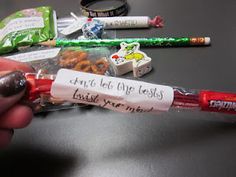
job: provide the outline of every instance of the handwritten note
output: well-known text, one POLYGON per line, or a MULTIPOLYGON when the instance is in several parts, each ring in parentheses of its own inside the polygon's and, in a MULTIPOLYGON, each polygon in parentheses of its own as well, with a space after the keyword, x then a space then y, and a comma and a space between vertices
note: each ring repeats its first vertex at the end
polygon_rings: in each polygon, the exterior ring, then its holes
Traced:
POLYGON ((120 112, 129 112, 134 113, 153 112, 168 111, 173 101, 173 90, 171 87, 167 86, 152 84, 144 82, 113 77, 104 76, 87 73, 79 72, 66 69, 62 69, 58 71, 57 76, 55 80, 52 85, 51 94, 52 96, 76 103, 82 103, 94 105, 120 112))

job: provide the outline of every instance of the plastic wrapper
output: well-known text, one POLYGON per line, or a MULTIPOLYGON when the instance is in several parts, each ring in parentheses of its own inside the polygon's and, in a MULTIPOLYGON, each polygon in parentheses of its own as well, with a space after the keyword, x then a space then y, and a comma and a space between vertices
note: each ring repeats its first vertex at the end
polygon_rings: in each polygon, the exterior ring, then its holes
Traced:
POLYGON ((115 111, 126 113, 155 113, 166 112, 172 109, 183 110, 183 109, 232 114, 236 114, 236 93, 218 92, 220 91, 186 89, 179 87, 175 87, 150 83, 134 80, 112 77, 90 73, 81 72, 65 69, 60 69, 57 75, 43 75, 39 78, 36 78, 34 74, 26 76, 30 86, 29 93, 31 100, 32 100, 42 93, 46 93, 51 96, 73 103, 78 103, 98 106, 115 111), (32 78, 33 82, 29 82, 32 78))
POLYGON ((52 39, 56 37, 57 33, 55 13, 51 7, 44 6, 42 7, 34 8, 21 10, 7 17, 0 22, 0 54, 8 53, 18 49, 19 48, 27 46, 52 39))
POLYGON ((107 29, 122 29, 141 28, 146 28, 153 27, 160 28, 164 26, 164 24, 163 19, 159 16, 155 16, 155 17, 151 19, 150 17, 146 16, 129 16, 109 17, 108 17, 88 18, 84 16, 78 16, 72 12, 71 11, 71 15, 73 18, 68 17, 66 18, 62 18, 58 20, 58 26, 65 35, 69 34, 76 31, 81 30, 83 25, 89 20, 98 20, 102 23, 104 24, 104 28, 107 29))
MULTIPOLYGON (((53 79, 53 75, 57 73, 58 70, 62 68, 85 72, 98 74, 103 75, 114 75, 113 69, 111 67, 107 59, 110 55, 110 49, 105 47, 87 48, 76 47, 54 48, 41 48, 38 51, 39 48, 35 47, 33 48, 29 48, 15 54, 6 56, 4 57, 18 61, 25 62, 31 65, 35 70, 36 74, 28 75, 31 82, 34 82, 34 78, 39 79, 53 79), (31 75, 33 78, 32 80, 31 75)), ((27 103, 33 108, 35 113, 55 110, 66 109, 81 106, 85 106, 85 104, 80 104, 68 102, 62 99, 58 99, 54 98, 47 92, 42 93, 38 94, 35 94, 39 96, 32 96, 27 103)), ((45 90, 47 87, 42 89, 45 90)))
POLYGON ((86 72, 91 73, 105 75, 115 75, 112 73, 114 73, 107 59, 108 58, 110 54, 110 50, 107 49, 102 47, 98 48, 83 48, 69 47, 71 48, 66 48, 61 51, 59 58, 58 65, 62 68, 70 69, 78 71, 86 72))
POLYGON ((110 30, 104 29, 104 25, 103 25, 98 21, 95 20, 89 21, 84 17, 76 17, 80 19, 76 21, 71 17, 64 17, 66 18, 61 18, 57 20, 58 36, 62 39, 91 39, 91 35, 93 39, 94 38, 111 39, 116 38, 116 30, 110 30), (79 23, 74 23, 77 22, 79 23))

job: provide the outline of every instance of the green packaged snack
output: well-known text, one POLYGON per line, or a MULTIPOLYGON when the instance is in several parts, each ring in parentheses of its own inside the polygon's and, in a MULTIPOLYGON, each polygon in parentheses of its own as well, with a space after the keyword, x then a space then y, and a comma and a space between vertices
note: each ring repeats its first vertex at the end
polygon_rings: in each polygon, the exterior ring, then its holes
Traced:
POLYGON ((51 7, 44 6, 42 7, 34 8, 22 10, 15 13, 7 17, 0 22, 0 54, 4 54, 16 50, 20 47, 28 46, 51 39, 55 38, 57 33, 55 18, 55 13, 51 7))

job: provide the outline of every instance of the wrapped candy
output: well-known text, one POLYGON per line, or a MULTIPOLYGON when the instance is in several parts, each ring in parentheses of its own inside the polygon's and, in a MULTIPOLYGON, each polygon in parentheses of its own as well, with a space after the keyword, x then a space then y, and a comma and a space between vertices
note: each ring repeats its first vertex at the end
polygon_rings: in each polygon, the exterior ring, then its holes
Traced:
POLYGON ((236 94, 232 93, 219 92, 206 90, 190 90, 178 87, 173 87, 162 85, 153 84, 145 82, 125 79, 106 76, 69 70, 65 69, 60 69, 56 76, 48 75, 40 78, 35 75, 37 74, 25 74, 29 85, 28 98, 32 100, 36 99, 41 93, 47 94, 55 98, 70 101, 68 102, 79 103, 94 105, 120 112, 140 113, 147 112, 154 113, 167 111, 171 108, 184 109, 195 109, 203 111, 224 113, 231 114, 236 114, 236 94))
POLYGON ((90 22, 95 21, 99 21, 99 23, 103 24, 105 30, 106 29, 119 29, 140 28, 146 28, 153 27, 160 28, 164 26, 163 19, 159 16, 155 16, 152 20, 150 17, 146 16, 130 16, 110 17, 101 17, 95 18, 79 17, 77 16, 73 13, 70 14, 75 18, 64 18, 58 20, 58 27, 60 32, 64 35, 69 35, 73 33, 82 29, 84 25, 85 25, 90 22))
POLYGON ((97 39, 101 38, 103 32, 104 26, 101 22, 97 20, 92 20, 94 21, 91 21, 83 25, 82 30, 84 37, 88 39, 97 39))

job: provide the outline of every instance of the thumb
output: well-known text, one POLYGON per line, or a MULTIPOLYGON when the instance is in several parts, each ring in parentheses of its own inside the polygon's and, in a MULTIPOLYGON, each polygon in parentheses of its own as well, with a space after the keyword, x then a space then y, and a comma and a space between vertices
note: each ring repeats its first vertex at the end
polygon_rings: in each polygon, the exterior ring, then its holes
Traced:
POLYGON ((13 71, 15 72, 11 72, 0 77, 0 114, 4 112, 13 105, 20 100, 20 99, 24 94, 24 93, 26 86, 26 79, 23 74, 22 72, 18 71, 13 71))

